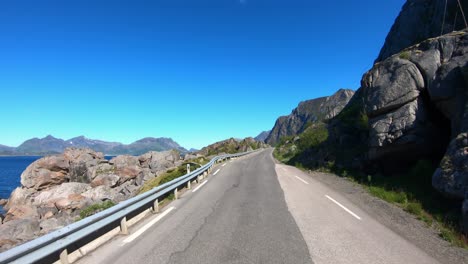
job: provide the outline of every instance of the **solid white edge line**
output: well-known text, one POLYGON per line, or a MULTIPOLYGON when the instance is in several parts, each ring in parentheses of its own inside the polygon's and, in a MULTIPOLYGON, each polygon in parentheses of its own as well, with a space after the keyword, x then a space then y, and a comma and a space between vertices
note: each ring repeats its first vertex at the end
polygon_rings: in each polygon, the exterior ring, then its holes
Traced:
POLYGON ((202 187, 202 186, 208 182, 208 180, 205 181, 198 186, 193 190, 192 189, 192 193, 196 192, 196 191, 202 187))
POLYGON ((171 207, 169 208, 159 215, 154 219, 149 222, 148 223, 125 239, 123 241, 124 244, 129 243, 136 239, 136 238, 142 234, 147 230, 153 225, 159 221, 173 210, 175 209, 175 207, 171 207))
POLYGON ((219 168, 213 175, 216 175, 220 170, 219 168))
POLYGON ((361 220, 361 218, 350 210, 332 198, 330 196, 326 195, 324 196, 339 206, 347 212, 359 220, 361 220))
POLYGON ((301 178, 297 176, 295 176, 295 177, 304 183, 308 185, 309 183, 301 178))
POLYGON ((223 167, 227 165, 228 164, 226 163, 221 166, 223 167))

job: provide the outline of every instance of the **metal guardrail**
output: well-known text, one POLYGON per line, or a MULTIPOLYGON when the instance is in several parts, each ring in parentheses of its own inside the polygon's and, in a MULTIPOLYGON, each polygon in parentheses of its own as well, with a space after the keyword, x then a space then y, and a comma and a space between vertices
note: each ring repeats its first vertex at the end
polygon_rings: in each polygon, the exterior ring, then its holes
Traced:
POLYGON ((52 259, 59 260, 62 254, 70 248, 77 249, 81 247, 73 244, 88 239, 88 243, 92 241, 89 237, 97 238, 96 234, 99 230, 113 228, 124 225, 128 216, 132 216, 135 212, 147 210, 150 207, 157 211, 159 198, 163 197, 169 193, 190 182, 195 178, 210 170, 218 161, 246 155, 256 151, 250 151, 248 152, 223 155, 214 157, 210 162, 199 168, 187 174, 154 188, 147 192, 124 201, 112 207, 55 231, 20 245, 0 254, 0 264, 9 263, 35 263, 47 261, 48 262, 52 259))

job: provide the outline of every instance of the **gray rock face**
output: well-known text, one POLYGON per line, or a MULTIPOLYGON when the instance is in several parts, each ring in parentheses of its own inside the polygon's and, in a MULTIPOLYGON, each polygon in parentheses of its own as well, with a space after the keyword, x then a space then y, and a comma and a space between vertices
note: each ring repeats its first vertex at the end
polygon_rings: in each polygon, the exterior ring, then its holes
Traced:
POLYGON ((270 130, 268 131, 264 131, 262 132, 254 138, 257 141, 265 142, 265 141, 268 137, 271 131, 270 130))
POLYGON ((467 32, 456 32, 434 39, 430 39, 404 50, 401 54, 396 54, 377 64, 368 72, 364 76, 362 82, 363 97, 367 114, 369 118, 369 159, 374 160, 380 160, 400 158, 416 160, 427 154, 435 153, 438 149, 446 144, 446 136, 455 136, 462 131, 460 129, 464 108, 466 85, 464 81, 462 71, 468 61, 467 51, 468 37, 467 32))
MULTIPOLYGON (((403 7, 399 15, 388 34, 384 44, 376 61, 382 61, 408 47, 416 44, 430 38, 439 36, 450 32, 454 30, 460 30, 465 28, 456 0, 447 0, 447 10, 445 16, 445 21, 443 21, 444 15, 445 1, 435 0, 408 0, 403 7)), ((465 12, 463 13, 468 14, 468 0, 460 0, 465 12)))
POLYGON ((143 184, 168 169, 173 168, 181 163, 178 151, 150 152, 138 157, 134 156, 117 156, 109 161, 105 160, 103 154, 89 149, 68 148, 61 154, 42 158, 31 164, 21 175, 22 186, 13 191, 4 208, 7 212, 0 227, 0 251, 6 250, 16 244, 32 239, 40 234, 44 234, 73 222, 81 210, 93 204, 108 200, 118 203, 131 197, 138 193, 143 184), (12 222, 19 226, 12 230, 5 230, 11 228, 12 222), (34 223, 34 230, 32 229, 31 223, 34 223))
POLYGON ((306 101, 300 103, 296 109, 294 109, 290 115, 278 118, 273 128, 265 141, 267 144, 274 145, 279 142, 282 137, 298 135, 300 133, 306 128, 308 124, 329 119, 337 115, 345 106, 349 101, 355 92, 348 89, 341 89, 331 96, 327 97, 323 97, 306 101))
MULTIPOLYGON (((369 149, 368 158, 373 162, 377 161, 382 162, 401 159, 408 161, 415 161, 431 155, 437 156, 443 153, 443 149, 450 142, 439 167, 433 175, 432 184, 437 190, 449 197, 460 200, 465 199, 463 209, 465 230, 468 231, 468 124, 468 30, 443 35, 440 37, 429 39, 405 49, 398 54, 393 55, 378 63, 368 72, 364 75, 361 86, 366 112, 369 118, 369 138, 368 145, 369 149)), ((408 1, 408 3, 430 4, 435 1, 408 1)))

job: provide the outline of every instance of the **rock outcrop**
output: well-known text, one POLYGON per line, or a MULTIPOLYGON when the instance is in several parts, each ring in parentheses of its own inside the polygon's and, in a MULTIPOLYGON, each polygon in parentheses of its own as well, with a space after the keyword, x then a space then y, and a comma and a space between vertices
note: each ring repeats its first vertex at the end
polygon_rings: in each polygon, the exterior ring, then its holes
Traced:
POLYGON ((256 141, 265 142, 265 141, 268 137, 271 131, 272 130, 267 130, 269 131, 264 131, 262 132, 254 138, 256 141))
MULTIPOLYGON (((429 39, 410 47, 379 62, 363 76, 361 87, 357 92, 358 97, 352 100, 360 103, 361 110, 368 120, 367 135, 364 139, 352 138, 357 142, 366 147, 360 167, 365 163, 380 166, 380 170, 387 171, 402 168, 422 159, 441 160, 439 167, 433 175, 432 184, 434 188, 449 197, 461 200, 465 199, 463 210, 465 229, 468 233, 468 83, 468 29, 429 39)), ((336 126, 330 128, 332 141, 339 142, 338 138, 350 133, 336 126)), ((350 103, 342 112, 351 112, 356 103, 350 103)), ((336 120, 333 125, 343 120, 336 120)))
MULTIPOLYGON (((448 34, 437 38, 429 39, 392 56, 377 64, 368 72, 364 76, 362 82, 362 91, 365 110, 369 120, 368 159, 385 163, 386 160, 411 162, 423 158, 440 157, 451 139, 455 140, 459 133, 466 132, 463 128, 467 122, 464 117, 465 111, 467 83, 464 76, 468 63, 468 35, 466 31, 461 31, 448 34)), ((436 173, 433 186, 442 191, 439 183, 440 173, 436 173)))
POLYGON ((268 147, 268 145, 262 142, 256 140, 250 137, 242 140, 237 140, 233 138, 215 143, 203 148, 197 154, 204 156, 211 156, 221 154, 234 153, 250 151, 255 149, 264 148, 268 147))
POLYGON ((161 174, 167 170, 178 166, 182 163, 178 151, 151 152, 138 156, 117 156, 108 161, 102 153, 87 149, 68 148, 61 154, 42 158, 31 164, 21 175, 21 186, 14 190, 5 205, 6 213, 0 227, 0 252, 15 245, 69 224, 76 220, 81 210, 91 205, 109 200, 117 203, 133 196, 137 193, 145 182, 161 174))
POLYGON ((278 143, 282 137, 289 136, 295 136, 302 132, 309 124, 330 119, 337 115, 346 105, 354 94, 354 90, 345 89, 341 89, 331 96, 308 100, 300 103, 297 108, 294 109, 290 115, 279 117, 265 142, 271 145, 274 145, 278 143))
MULTIPOLYGON (((461 30, 465 28, 462 15, 458 6, 458 0, 447 0, 447 8, 445 11, 445 1, 435 0, 408 0, 405 4, 387 36, 384 44, 376 61, 382 61, 406 48, 421 42, 427 39, 445 34, 457 30, 461 30), (444 10, 445 12, 445 19, 444 18, 444 10)), ((464 14, 468 14, 468 0, 460 0, 464 10, 464 14)))

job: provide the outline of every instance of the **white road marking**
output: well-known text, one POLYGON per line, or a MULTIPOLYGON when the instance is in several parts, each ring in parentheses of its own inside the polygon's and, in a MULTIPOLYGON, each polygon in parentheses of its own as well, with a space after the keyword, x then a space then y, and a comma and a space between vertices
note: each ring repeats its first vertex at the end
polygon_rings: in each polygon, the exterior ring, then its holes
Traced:
POLYGON ((219 168, 213 175, 216 175, 220 170, 219 168))
POLYGON ((347 212, 359 220, 361 220, 361 218, 350 210, 332 198, 330 196, 326 195, 324 196, 339 206, 347 212))
POLYGON ((149 222, 141 228, 131 235, 129 236, 124 240, 123 241, 124 244, 129 243, 136 239, 136 238, 142 234, 147 230, 153 225, 159 221, 173 210, 175 209, 175 207, 171 207, 169 208, 159 215, 154 219, 149 222))
POLYGON ((308 185, 309 183, 301 178, 297 176, 295 176, 296 178, 303 182, 303 183, 308 185))
POLYGON ((192 193, 196 192, 196 191, 202 187, 202 186, 208 182, 208 180, 205 181, 198 186, 193 190, 192 189, 192 193))
POLYGON ((223 167, 227 165, 228 164, 226 163, 221 166, 223 167))

